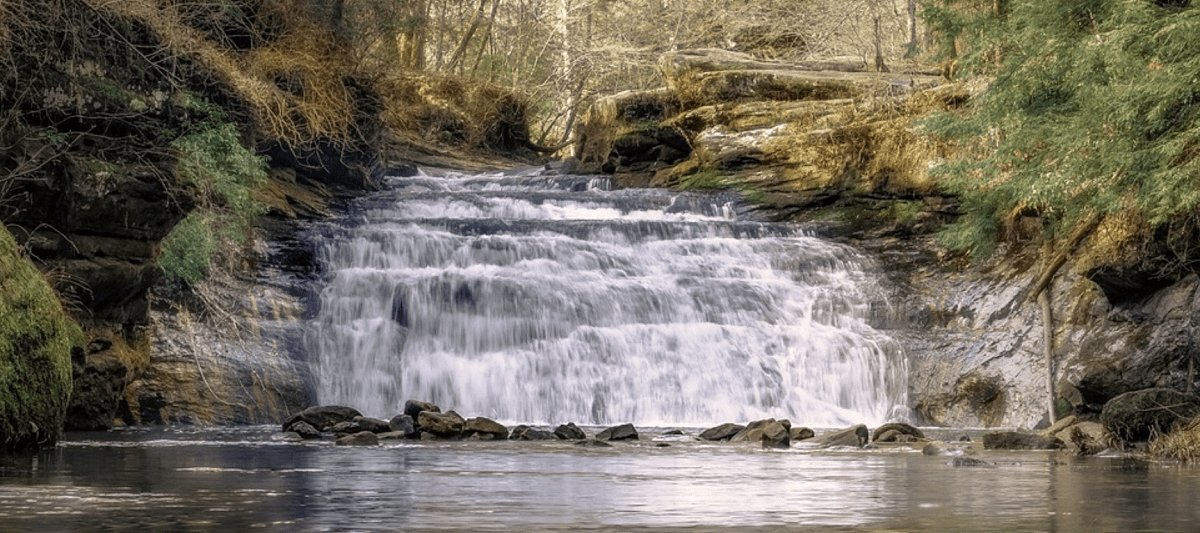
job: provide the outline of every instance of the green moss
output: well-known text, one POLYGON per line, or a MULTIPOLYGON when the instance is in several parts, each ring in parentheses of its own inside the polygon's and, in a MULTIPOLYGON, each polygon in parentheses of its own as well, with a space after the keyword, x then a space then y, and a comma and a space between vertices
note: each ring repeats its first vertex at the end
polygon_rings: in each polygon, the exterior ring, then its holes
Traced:
POLYGON ((43 444, 52 444, 60 434, 72 387, 71 349, 85 343, 81 328, 66 315, 56 295, 35 267, 19 255, 14 239, 6 229, 0 226, 0 436, 3 440, 0 446, 6 449, 34 447, 43 444))

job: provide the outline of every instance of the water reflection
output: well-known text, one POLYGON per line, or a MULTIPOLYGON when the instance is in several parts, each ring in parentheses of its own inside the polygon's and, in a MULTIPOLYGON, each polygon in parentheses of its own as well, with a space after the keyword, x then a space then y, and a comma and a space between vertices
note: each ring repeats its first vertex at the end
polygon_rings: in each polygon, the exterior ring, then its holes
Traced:
POLYGON ((0 531, 263 531, 296 532, 347 531, 652 531, 685 529, 689 531, 1052 531, 1057 532, 1192 531, 1200 516, 1192 489, 1200 482, 1200 469, 1098 458, 1082 459, 1046 452, 978 454, 993 467, 953 467, 945 457, 927 457, 912 449, 824 451, 801 447, 769 452, 747 445, 674 441, 666 448, 651 440, 604 449, 580 448, 568 443, 403 443, 373 448, 347 448, 271 441, 272 429, 258 428, 231 437, 198 432, 187 436, 165 430, 138 434, 109 434, 71 442, 33 456, 7 456, 0 459, 0 531))

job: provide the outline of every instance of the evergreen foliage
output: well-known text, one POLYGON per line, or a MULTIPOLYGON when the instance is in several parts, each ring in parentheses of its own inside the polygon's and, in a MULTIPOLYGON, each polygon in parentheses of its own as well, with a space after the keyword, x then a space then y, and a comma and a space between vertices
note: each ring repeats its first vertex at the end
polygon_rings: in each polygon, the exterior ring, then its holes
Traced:
POLYGON ((194 284, 205 277, 220 241, 241 244, 253 221, 267 210, 254 197, 254 190, 267 182, 266 161, 243 146, 235 128, 231 123, 220 121, 219 117, 197 132, 178 139, 171 144, 180 153, 175 174, 181 182, 195 189, 194 193, 200 200, 200 206, 179 223, 163 241, 159 264, 170 278, 194 284))
POLYGON ((1200 48, 1200 7, 1141 0, 1030 0, 1009 2, 1000 14, 975 0, 942 0, 942 5, 927 11, 927 20, 939 30, 968 73, 995 75, 991 85, 976 101, 969 116, 942 114, 926 122, 933 131, 961 140, 967 156, 938 169, 944 186, 963 200, 964 217, 942 234, 946 245, 986 258, 1004 227, 1016 216, 1036 213, 1043 221, 1048 238, 1064 238, 1085 221, 1118 214, 1152 229, 1200 207, 1200 48))

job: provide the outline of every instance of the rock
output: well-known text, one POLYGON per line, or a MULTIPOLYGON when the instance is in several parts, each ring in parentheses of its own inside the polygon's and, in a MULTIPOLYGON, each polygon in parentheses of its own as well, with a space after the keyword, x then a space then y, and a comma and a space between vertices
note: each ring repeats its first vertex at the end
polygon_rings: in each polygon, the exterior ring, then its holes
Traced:
POLYGON ((702 440, 711 441, 727 441, 744 429, 745 426, 732 423, 727 423, 707 429, 699 434, 698 438, 702 440))
POLYGON ((587 447, 612 447, 612 445, 607 442, 595 439, 586 439, 575 443, 576 446, 587 447))
POLYGON ((457 438, 461 436, 465 425, 465 420, 453 410, 452 410, 444 413, 429 411, 421 411, 418 420, 423 439, 426 433, 433 435, 440 438, 457 438))
MULTIPOLYGON (((758 420, 750 423, 742 430, 729 439, 732 442, 757 442, 761 441, 763 430, 769 425, 777 421, 772 418, 770 419, 758 420)), ((790 422, 787 424, 790 426, 790 422)))
POLYGON ((318 439, 322 437, 321 432, 307 422, 300 420, 291 425, 288 432, 295 433, 300 437, 307 440, 318 439))
POLYGON ((602 431, 596 436, 596 440, 603 441, 611 441, 638 440, 639 437, 636 428, 631 424, 625 424, 608 428, 602 431))
POLYGON ((73 388, 64 423, 65 430, 90 431, 111 429, 125 391, 128 370, 123 362, 115 355, 108 350, 112 343, 101 346, 94 342, 87 349, 87 355, 82 358, 73 358, 73 388))
POLYGON ((1041 431, 1042 434, 1049 436, 1054 436, 1074 425, 1077 421, 1077 417, 1073 415, 1070 415, 1065 417, 1061 418, 1049 427, 1041 431))
POLYGON ((477 438, 484 441, 486 439, 482 436, 487 435, 486 440, 507 440, 509 437, 509 432, 506 427, 490 419, 481 417, 477 417, 466 421, 463 428, 463 434, 469 438, 477 438))
POLYGON ((337 437, 355 434, 366 430, 361 427, 357 422, 351 421, 343 421, 335 424, 327 429, 337 437))
POLYGON ((389 431, 391 432, 378 433, 376 434, 380 440, 402 440, 406 439, 413 438, 411 435, 403 431, 389 431))
POLYGON ((763 448, 789 448, 791 443, 790 434, 790 423, 784 423, 788 421, 777 421, 767 425, 763 428, 760 440, 763 448))
POLYGON ((553 432, 532 428, 526 425, 519 425, 513 429, 509 437, 510 440, 536 441, 543 440, 554 440, 556 437, 553 432))
POLYGON ((869 442, 870 434, 865 425, 861 425, 839 430, 816 437, 814 441, 818 446, 825 447, 863 447, 869 442))
POLYGON ((1067 441, 1072 443, 1077 449, 1077 454, 1081 456, 1094 455, 1108 448, 1108 433, 1102 424, 1094 422, 1082 422, 1069 428, 1069 432, 1067 441))
POLYGON ((413 418, 406 414, 399 414, 392 418, 388 423, 391 432, 402 432, 410 438, 415 438, 419 436, 413 418))
POLYGON ((428 412, 440 413, 441 409, 437 405, 423 401, 410 399, 406 401, 403 414, 408 415, 413 421, 419 421, 419 416, 421 412, 430 411, 428 412))
POLYGON ((554 431, 554 435, 561 440, 582 440, 587 438, 586 433, 572 422, 567 424, 558 426, 554 431))
POLYGON ((360 416, 355 418, 351 421, 355 423, 364 431, 370 431, 374 433, 385 433, 393 430, 389 422, 369 417, 360 416))
POLYGON ((379 444, 379 438, 375 433, 368 431, 362 431, 357 433, 346 435, 339 438, 335 441, 335 445, 344 446, 375 446, 379 444))
POLYGON ((1057 438, 1036 433, 1017 431, 998 431, 986 433, 983 437, 984 449, 1001 450, 1047 450, 1060 449, 1065 446, 1063 442, 1057 438))
POLYGON ((815 437, 815 433, 812 429, 805 427, 793 427, 790 431, 790 437, 792 442, 796 442, 810 439, 815 437))
POLYGON ((1200 415, 1200 399, 1195 396, 1183 394, 1170 389, 1154 388, 1120 394, 1104 404, 1100 420, 1106 429, 1116 438, 1124 442, 1148 441, 1154 434, 1166 434, 1173 430, 1178 423, 1200 415))
POLYGON ((340 422, 350 422, 356 417, 362 417, 361 413, 352 408, 339 406, 313 406, 291 416, 283 425, 283 431, 290 431, 290 426, 299 421, 306 422, 316 429, 323 430, 331 427, 340 422))
POLYGON ((990 467, 995 466, 993 463, 974 458, 962 456, 964 457, 954 457, 948 464, 955 467, 990 467))
POLYGON ((879 427, 874 431, 872 440, 876 442, 913 442, 925 439, 925 436, 921 430, 909 424, 905 423, 894 422, 885 424, 879 427), (912 438, 905 439, 901 436, 908 436, 912 438))
POLYGON ((940 442, 930 442, 922 448, 922 455, 939 456, 957 456, 962 455, 967 451, 963 445, 940 442))

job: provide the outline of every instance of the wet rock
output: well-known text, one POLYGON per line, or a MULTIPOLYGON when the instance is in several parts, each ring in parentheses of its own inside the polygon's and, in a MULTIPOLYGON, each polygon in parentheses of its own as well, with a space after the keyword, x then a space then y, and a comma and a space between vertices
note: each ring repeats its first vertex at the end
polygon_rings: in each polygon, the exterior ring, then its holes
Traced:
POLYGON ((1173 430, 1179 422, 1188 420, 1200 415, 1200 398, 1164 388, 1153 388, 1122 394, 1105 403, 1100 419, 1105 428, 1116 438, 1125 442, 1148 441, 1155 432, 1165 434, 1173 430))
POLYGON ((919 429, 909 424, 905 423, 894 422, 882 425, 873 432, 872 440, 875 442, 914 442, 926 439, 924 433, 919 429))
POLYGON ((107 346, 94 344, 88 346, 87 354, 80 353, 81 357, 73 357, 73 388, 64 423, 65 430, 91 431, 112 429, 126 385, 127 368, 121 360, 107 350, 112 343, 108 341, 107 346))
POLYGON ((999 431, 986 433, 983 437, 983 444, 985 449, 1000 450, 1045 450, 1062 449, 1065 445, 1062 441, 1055 437, 1030 432, 1018 431, 999 431))
POLYGON ((1078 455, 1083 456, 1094 455, 1108 448, 1108 433, 1102 424, 1094 422, 1082 422, 1069 428, 1066 441, 1075 446, 1078 455))
POLYGON ((313 406, 291 416, 283 426, 283 431, 291 431, 291 425, 300 421, 306 422, 314 428, 323 430, 331 427, 340 422, 350 422, 356 417, 362 417, 361 413, 352 408, 340 406, 313 406))
POLYGON ((617 426, 611 427, 604 430, 597 434, 596 439, 600 441, 614 441, 635 440, 639 440, 638 432, 632 424, 624 424, 617 426))
POLYGON ((375 433, 368 431, 363 431, 353 434, 342 436, 335 441, 335 445, 344 446, 375 446, 379 444, 379 438, 375 433))
POLYGON ((567 424, 558 426, 554 431, 554 435, 561 440, 582 440, 587 438, 586 433, 572 422, 567 424))
POLYGON ((301 420, 291 425, 288 432, 296 434, 301 438, 306 440, 319 439, 322 437, 321 432, 305 421, 301 420))
POLYGON ((360 416, 355 418, 351 421, 355 423, 364 431, 369 431, 375 433, 384 433, 393 431, 389 422, 369 417, 360 416))
POLYGON ((490 419, 481 417, 477 417, 466 421, 463 428, 463 434, 468 438, 474 438, 478 440, 507 440, 509 437, 509 432, 506 427, 490 419))
POLYGON ((344 422, 339 422, 327 429, 337 437, 355 434, 366 430, 362 429, 357 422, 351 421, 342 421, 344 422))
POLYGON ((612 445, 607 442, 596 439, 586 439, 575 443, 576 446, 587 447, 597 447, 601 448, 606 447, 612 447, 612 445))
MULTIPOLYGON (((761 441, 764 429, 771 424, 775 423, 776 419, 771 418, 751 422, 742 430, 729 439, 732 442, 757 442, 761 441)), ((788 425, 790 428, 790 421, 788 425)))
POLYGON ((401 432, 410 438, 415 438, 419 436, 413 418, 405 414, 401 414, 393 417, 388 423, 390 432, 401 432))
POLYGON ((510 434, 509 439, 512 440, 534 441, 547 440, 552 440, 556 439, 555 434, 549 431, 532 428, 526 425, 519 425, 514 428, 510 434))
POLYGON ((402 431, 389 431, 391 432, 379 433, 376 434, 380 440, 403 440, 407 439, 412 438, 412 436, 402 431))
POLYGON ((413 421, 419 421, 419 416, 421 412, 429 412, 440 413, 441 411, 440 407, 432 403, 419 400, 410 399, 406 401, 404 408, 403 414, 408 415, 413 421))
MULTIPOLYGON (((1058 436, 1058 434, 1076 424, 1078 420, 1076 416, 1070 415, 1065 417, 1061 418, 1049 427, 1041 431, 1042 434, 1049 436, 1058 436)), ((1061 440, 1065 440, 1060 437, 1061 440)))
POLYGON ((763 448, 789 448, 791 443, 790 432, 790 424, 786 421, 777 421, 767 425, 763 428, 760 440, 763 448))
POLYGON ((996 465, 990 462, 970 457, 961 456, 963 457, 954 457, 948 464, 955 467, 992 467, 996 465))
POLYGON ((452 410, 445 413, 441 413, 430 411, 424 411, 420 412, 418 422, 423 438, 425 434, 430 434, 439 438, 457 438, 461 436, 466 422, 459 414, 452 410))
POLYGON ((790 438, 792 442, 804 441, 815 437, 815 433, 812 429, 805 427, 793 427, 790 431, 790 438))
POLYGON ((941 442, 931 442, 922 447, 922 454, 932 456, 959 456, 964 454, 970 448, 961 444, 941 442))
POLYGON ((744 429, 745 426, 732 423, 727 423, 707 429, 699 434, 698 438, 702 440, 711 441, 727 441, 744 429))
POLYGON ((818 446, 825 447, 857 447, 861 448, 867 444, 870 438, 870 434, 866 426, 861 424, 845 429, 839 430, 816 437, 814 441, 818 446))

